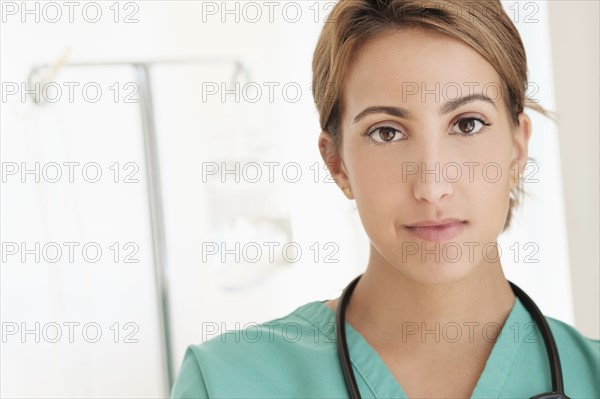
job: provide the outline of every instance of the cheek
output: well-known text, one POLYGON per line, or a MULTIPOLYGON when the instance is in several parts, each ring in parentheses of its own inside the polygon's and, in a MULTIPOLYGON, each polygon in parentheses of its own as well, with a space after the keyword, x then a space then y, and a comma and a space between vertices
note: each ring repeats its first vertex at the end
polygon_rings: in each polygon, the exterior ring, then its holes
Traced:
POLYGON ((479 154, 473 174, 473 183, 466 179, 466 183, 461 184, 461 188, 465 191, 465 197, 468 201, 470 212, 473 212, 473 222, 479 225, 481 229, 482 239, 494 241, 501 232, 509 210, 509 195, 513 174, 510 168, 510 146, 506 143, 496 143, 487 150, 479 154))
POLYGON ((495 162, 489 163, 482 169, 480 174, 476 180, 463 186, 468 192, 469 203, 476 209, 484 209, 490 217, 497 215, 502 218, 502 208, 507 207, 509 199, 510 179, 508 168, 495 162))
POLYGON ((402 202, 409 193, 408 186, 403 183, 402 158, 391 148, 387 149, 379 148, 375 145, 363 143, 352 149, 350 161, 350 181, 357 203, 366 206, 376 206, 381 212, 402 202))
POLYGON ((402 183, 402 166, 397 156, 373 145, 363 143, 356 146, 349 151, 349 177, 360 218, 367 233, 373 240, 376 236, 393 233, 394 219, 403 214, 402 207, 409 199, 410 192, 407 185, 402 183))

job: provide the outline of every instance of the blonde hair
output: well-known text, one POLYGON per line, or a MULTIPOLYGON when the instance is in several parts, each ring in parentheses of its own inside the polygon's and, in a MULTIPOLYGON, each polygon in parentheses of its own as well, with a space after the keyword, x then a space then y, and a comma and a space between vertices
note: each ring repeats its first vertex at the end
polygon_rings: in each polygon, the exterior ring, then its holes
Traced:
MULTIPOLYGON (((341 148, 340 122, 342 109, 342 89, 352 58, 367 41, 391 30, 407 27, 417 27, 436 31, 460 40, 471 46, 491 64, 500 76, 502 83, 503 97, 513 126, 518 126, 518 117, 526 106, 554 119, 554 115, 525 95, 528 86, 526 54, 520 35, 498 0, 463 1, 459 0, 340 0, 331 11, 319 38, 314 54, 312 66, 312 93, 319 113, 321 129, 329 133, 337 150, 341 148)), ((525 192, 520 180, 518 185, 511 194, 508 213, 503 232, 510 224, 513 208, 519 205, 525 192)))

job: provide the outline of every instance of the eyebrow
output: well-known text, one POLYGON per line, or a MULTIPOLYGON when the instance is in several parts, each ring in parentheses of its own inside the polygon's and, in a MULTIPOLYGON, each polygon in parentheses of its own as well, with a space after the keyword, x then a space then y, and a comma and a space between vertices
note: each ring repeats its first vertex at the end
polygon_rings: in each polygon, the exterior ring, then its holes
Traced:
MULTIPOLYGON (((371 114, 383 113, 402 118, 409 119, 414 119, 413 113, 401 107, 385 106, 372 106, 365 109, 355 117, 353 123, 357 122, 364 117, 371 114)), ((489 97, 483 94, 478 94, 476 93, 446 102, 440 109, 440 115, 443 115, 452 112, 464 104, 475 101, 483 101, 491 104, 496 107, 493 100, 489 97)))

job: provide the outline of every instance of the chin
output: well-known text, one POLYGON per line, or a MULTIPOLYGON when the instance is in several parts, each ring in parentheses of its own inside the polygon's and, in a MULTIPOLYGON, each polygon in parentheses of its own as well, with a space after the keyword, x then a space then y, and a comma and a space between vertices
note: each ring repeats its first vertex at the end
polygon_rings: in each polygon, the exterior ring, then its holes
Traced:
POLYGON ((412 280, 422 284, 431 285, 451 284, 464 278, 474 270, 474 265, 470 263, 460 262, 446 262, 442 261, 438 262, 432 261, 431 262, 415 263, 401 263, 394 267, 400 272, 412 280))

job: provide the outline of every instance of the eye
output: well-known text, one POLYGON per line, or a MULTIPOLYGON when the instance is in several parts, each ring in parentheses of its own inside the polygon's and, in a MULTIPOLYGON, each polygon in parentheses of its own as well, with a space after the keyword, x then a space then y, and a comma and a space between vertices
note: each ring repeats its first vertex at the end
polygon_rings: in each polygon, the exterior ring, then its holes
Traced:
POLYGON ((361 134, 369 137, 370 141, 371 142, 377 145, 383 144, 391 142, 403 140, 402 135, 403 137, 404 133, 397 129, 393 127, 389 126, 378 126, 370 128, 361 134), (397 140, 393 140, 397 137, 400 138, 397 140))
POLYGON ((482 119, 478 117, 467 117, 459 119, 459 120, 452 126, 458 128, 458 131, 452 130, 453 133, 465 136, 473 136, 482 132, 485 127, 491 126, 491 123, 487 123, 482 119))

